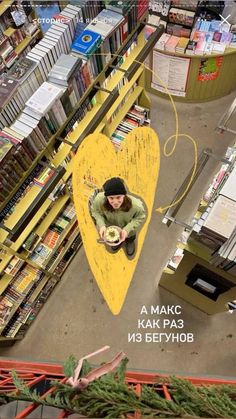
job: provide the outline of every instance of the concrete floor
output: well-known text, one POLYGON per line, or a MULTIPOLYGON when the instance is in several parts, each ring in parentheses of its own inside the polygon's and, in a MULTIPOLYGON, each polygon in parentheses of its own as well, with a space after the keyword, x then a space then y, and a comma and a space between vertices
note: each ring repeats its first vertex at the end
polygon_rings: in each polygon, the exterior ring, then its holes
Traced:
MULTIPOLYGON (((154 211, 141 256, 122 310, 119 316, 112 315, 102 297, 89 268, 83 248, 76 255, 61 281, 39 314, 22 341, 9 348, 2 348, 0 352, 2 356, 43 360, 62 361, 72 353, 78 358, 105 345, 111 345, 111 351, 93 359, 94 364, 109 359, 119 350, 124 350, 130 360, 129 367, 131 368, 210 375, 236 376, 235 351, 236 347, 235 314, 225 313, 213 316, 207 315, 158 286, 161 271, 174 248, 181 228, 176 226, 167 227, 161 222, 162 216, 154 211), (142 305, 172 305, 180 304, 185 325, 184 332, 193 332, 195 339, 193 343, 128 343, 127 333, 137 331, 137 323, 142 305)), ((154 208, 168 205, 192 166, 193 160, 193 145, 185 139, 180 139, 174 156, 167 158, 163 156, 163 145, 168 136, 175 132, 174 115, 169 101, 152 96, 152 115, 153 127, 159 136, 162 149, 161 168, 154 208)), ((234 136, 228 133, 218 134, 215 129, 220 117, 233 101, 235 95, 232 94, 224 98, 205 104, 177 104, 181 131, 193 136, 197 142, 199 153, 203 148, 210 147, 218 155, 223 156, 225 150, 234 140, 234 136)), ((204 189, 216 167, 216 163, 211 161, 190 194, 178 217, 186 221, 190 220, 204 189)))

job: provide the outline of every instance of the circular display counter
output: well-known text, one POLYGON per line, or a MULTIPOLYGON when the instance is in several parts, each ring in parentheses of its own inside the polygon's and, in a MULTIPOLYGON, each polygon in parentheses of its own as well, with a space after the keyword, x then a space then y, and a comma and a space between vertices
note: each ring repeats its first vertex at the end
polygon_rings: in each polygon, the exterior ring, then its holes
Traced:
POLYGON ((154 94, 159 95, 163 97, 167 97, 166 89, 163 87, 163 83, 167 87, 171 95, 177 100, 185 102, 197 102, 210 101, 224 96, 232 92, 236 87, 236 49, 230 49, 226 52, 221 54, 201 55, 190 55, 173 53, 154 49, 150 58, 150 67, 154 72, 146 71, 147 90, 154 94))

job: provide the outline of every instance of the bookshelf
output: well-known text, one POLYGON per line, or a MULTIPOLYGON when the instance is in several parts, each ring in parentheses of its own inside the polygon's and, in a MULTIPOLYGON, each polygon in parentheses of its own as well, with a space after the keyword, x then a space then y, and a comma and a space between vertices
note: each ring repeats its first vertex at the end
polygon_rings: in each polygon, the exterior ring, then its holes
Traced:
POLYGON ((15 49, 16 54, 19 55, 24 51, 27 46, 31 44, 31 42, 42 32, 38 29, 32 36, 26 36, 24 40, 20 43, 19 44, 15 49))
POLYGON ((0 18, 3 14, 3 12, 4 14, 6 10, 13 4, 15 0, 3 0, 0 5, 0 18))
MULTIPOLYGON (((235 300, 236 294, 236 249, 235 226, 236 203, 234 193, 234 185, 236 169, 236 150, 235 145, 228 148, 224 157, 208 188, 205 192, 200 202, 194 217, 190 224, 186 226, 180 237, 174 254, 168 261, 161 276, 160 285, 187 301, 208 314, 215 314, 229 310, 229 303, 235 300)), ((175 219, 166 214, 163 221, 167 225, 175 219)))
POLYGON ((31 44, 41 37, 41 31, 34 21, 31 13, 25 13, 24 6, 19 4, 14 0, 3 0, 0 5, 0 56, 2 60, 0 73, 7 72, 17 60, 20 55, 25 52, 26 48, 31 46, 31 44), (21 23, 18 19, 22 19, 21 23), (16 14, 17 11, 17 18, 16 14))
POLYGON ((150 108, 150 102, 145 91, 145 71, 144 66, 134 63, 136 59, 142 63, 162 33, 163 28, 157 28, 146 42, 144 35, 147 13, 144 13, 128 36, 116 52, 122 59, 114 54, 101 71, 87 87, 66 120, 47 141, 46 146, 36 155, 18 183, 15 185, 1 204, 0 239, 0 312, 5 320, 0 323, 0 344, 11 344, 15 341, 23 338, 28 328, 60 279, 63 273, 82 244, 73 205, 73 200, 71 194, 71 181, 73 157, 83 139, 92 132, 100 132, 111 136, 135 103, 146 108, 150 108), (42 171, 51 169, 55 173, 41 186, 35 182, 35 178, 40 178, 42 171), (92 105, 87 110, 82 119, 77 116, 80 109, 87 106, 88 100, 92 105), (10 308, 1 305, 9 298, 10 308), (8 211, 14 205, 14 211, 8 211))

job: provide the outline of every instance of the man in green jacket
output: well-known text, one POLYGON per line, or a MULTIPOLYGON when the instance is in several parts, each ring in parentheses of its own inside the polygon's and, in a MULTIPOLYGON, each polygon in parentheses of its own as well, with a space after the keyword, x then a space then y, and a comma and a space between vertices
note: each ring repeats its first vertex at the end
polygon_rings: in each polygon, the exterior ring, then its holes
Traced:
MULTIPOLYGON (((135 243, 136 233, 138 229, 144 221, 146 217, 146 212, 141 200, 131 195, 127 194, 127 191, 123 182, 120 178, 115 177, 106 181, 103 187, 104 191, 97 194, 91 206, 91 214, 95 221, 101 238, 104 239, 106 228, 111 225, 121 227, 120 237, 121 241, 125 243, 125 248, 127 256, 132 256, 135 252, 135 243)), ((118 246, 112 247, 111 251, 116 251, 121 247, 122 243, 118 246)))

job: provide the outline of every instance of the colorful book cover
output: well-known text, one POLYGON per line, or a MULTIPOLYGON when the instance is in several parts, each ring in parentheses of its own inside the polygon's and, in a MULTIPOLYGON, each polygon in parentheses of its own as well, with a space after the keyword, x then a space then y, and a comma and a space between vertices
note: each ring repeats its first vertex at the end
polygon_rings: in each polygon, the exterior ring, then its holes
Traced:
POLYGON ((99 45, 101 41, 101 35, 90 30, 85 29, 82 33, 82 34, 77 37, 73 42, 71 47, 72 51, 73 51, 86 56, 90 56, 97 48, 99 45))
POLYGON ((18 61, 9 69, 8 73, 8 77, 13 80, 17 81, 21 83, 25 80, 34 69, 37 65, 35 62, 26 57, 23 57, 18 61))

